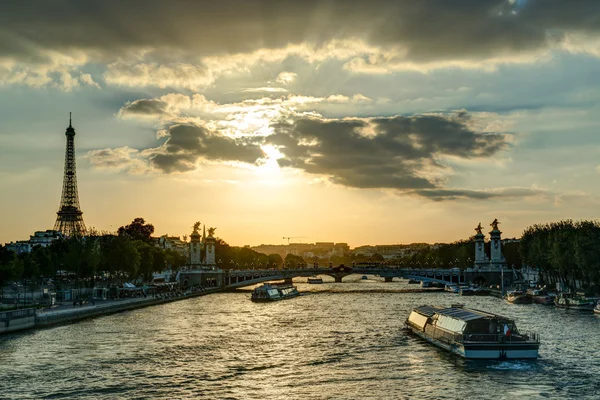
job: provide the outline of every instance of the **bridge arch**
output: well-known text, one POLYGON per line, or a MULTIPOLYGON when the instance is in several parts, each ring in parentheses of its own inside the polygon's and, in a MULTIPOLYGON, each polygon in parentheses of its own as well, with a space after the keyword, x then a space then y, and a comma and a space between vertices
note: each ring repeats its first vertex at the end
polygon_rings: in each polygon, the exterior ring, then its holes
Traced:
POLYGON ((473 279, 473 283, 476 285, 481 286, 485 286, 487 283, 487 281, 484 276, 480 275, 478 275, 473 279))

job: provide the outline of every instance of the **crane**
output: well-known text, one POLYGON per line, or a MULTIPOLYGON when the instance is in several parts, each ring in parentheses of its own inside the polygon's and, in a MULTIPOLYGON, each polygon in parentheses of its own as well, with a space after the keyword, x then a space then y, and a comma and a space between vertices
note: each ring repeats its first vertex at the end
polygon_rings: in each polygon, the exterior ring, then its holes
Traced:
POLYGON ((306 238, 304 237, 283 237, 283 239, 287 239, 288 243, 289 246, 290 243, 290 239, 302 238, 306 238))

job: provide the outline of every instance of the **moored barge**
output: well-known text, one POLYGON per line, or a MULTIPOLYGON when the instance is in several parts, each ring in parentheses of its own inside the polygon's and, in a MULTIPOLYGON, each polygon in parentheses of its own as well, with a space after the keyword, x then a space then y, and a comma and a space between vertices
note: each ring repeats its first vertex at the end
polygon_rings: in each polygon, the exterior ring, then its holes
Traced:
POLYGON ((523 334, 518 331, 515 322, 511 319, 494 314, 474 309, 464 308, 457 305, 452 307, 422 306, 414 308, 406 322, 407 328, 415 334, 441 348, 468 359, 537 359, 540 344, 539 337, 536 333, 523 334))
POLYGON ((595 305, 595 299, 587 298, 584 293, 580 293, 560 292, 554 300, 556 306, 562 308, 577 310, 593 310, 595 305))

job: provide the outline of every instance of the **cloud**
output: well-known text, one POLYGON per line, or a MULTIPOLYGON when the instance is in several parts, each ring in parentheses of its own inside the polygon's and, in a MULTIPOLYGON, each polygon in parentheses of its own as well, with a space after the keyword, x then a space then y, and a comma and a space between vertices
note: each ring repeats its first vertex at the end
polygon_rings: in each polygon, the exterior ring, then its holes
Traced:
POLYGON ((548 192, 538 189, 514 187, 516 188, 500 188, 484 190, 456 189, 425 189, 412 192, 419 196, 428 198, 435 201, 455 200, 462 199, 485 200, 497 198, 508 199, 519 199, 527 197, 542 196, 547 196, 548 192))
POLYGON ((287 85, 291 84, 296 78, 298 74, 291 72, 282 72, 277 76, 276 81, 282 84, 287 85))
MULTIPOLYGON (((293 115, 301 114, 306 110, 317 108, 322 106, 362 105, 372 103, 372 99, 360 94, 355 94, 350 97, 338 94, 325 97, 317 97, 292 94, 276 97, 265 97, 245 100, 238 102, 221 104, 207 99, 203 95, 197 94, 190 96, 175 93, 172 93, 153 99, 140 99, 127 103, 119 110, 118 115, 122 118, 161 118, 171 121, 179 121, 184 114, 190 117, 198 117, 204 120, 216 120, 218 124, 225 125, 241 118, 245 120, 245 125, 253 125, 261 121, 267 127, 272 121, 293 115), (251 119, 253 123, 247 120, 251 119)), ((237 127, 243 129, 243 123, 237 127)), ((232 133, 238 135, 241 131, 232 133)))
POLYGON ((301 170, 307 173, 327 177, 330 182, 348 187, 394 189, 407 193, 441 200, 460 197, 479 198, 498 197, 500 193, 463 190, 450 190, 444 187, 445 182, 443 177, 450 169, 442 163, 443 157, 455 157, 465 159, 487 159, 508 147, 508 135, 504 133, 476 131, 472 129, 472 116, 464 111, 447 115, 423 115, 368 118, 328 119, 315 117, 298 119, 293 122, 274 123, 274 134, 266 138, 267 143, 276 146, 284 156, 278 160, 279 166, 301 170))
POLYGON ((242 90, 242 92, 253 93, 284 93, 288 92, 288 90, 284 88, 276 87, 260 87, 256 88, 247 88, 242 90))
POLYGON ((145 162, 141 158, 139 150, 130 148, 126 146, 125 147, 110 149, 112 148, 94 150, 88 151, 85 157, 91 164, 97 168, 102 169, 120 170, 136 174, 148 172, 148 169, 145 162))
MULTIPOLYGON (((576 7, 564 0, 456 0, 432 0, 412 1, 374 0, 369 2, 327 1, 282 1, 260 0, 249 2, 230 0, 167 3, 157 0, 133 0, 125 2, 114 0, 60 0, 49 3, 41 0, 24 0, 4 4, 0 19, 0 78, 2 82, 42 86, 63 83, 65 88, 77 87, 63 72, 66 68, 72 75, 85 65, 107 65, 103 76, 107 84, 131 87, 181 88, 198 91, 229 72, 242 72, 258 62, 277 63, 289 57, 299 57, 314 64, 329 58, 345 61, 345 67, 351 71, 365 73, 387 73, 404 69, 426 70, 449 67, 470 68, 491 68, 500 63, 534 62, 556 50, 600 55, 599 25, 595 22, 600 12, 600 3, 595 0, 579 0, 576 7)), ((279 83, 290 84, 295 77, 294 73, 285 71, 277 77, 279 83)))
POLYGON ((181 88, 193 90, 197 90, 214 82, 216 75, 204 65, 194 65, 187 63, 170 63, 166 64, 150 63, 127 63, 120 61, 108 65, 104 77, 106 83, 120 86, 137 87, 155 86, 161 88, 181 88))
POLYGON ((266 155, 256 140, 233 138, 211 131, 202 125, 190 123, 174 124, 159 132, 159 138, 166 138, 163 144, 157 147, 140 150, 126 147, 111 149, 102 149, 89 151, 85 156, 93 166, 100 168, 122 170, 133 173, 140 173, 154 171, 165 173, 183 172, 195 170, 199 161, 232 162, 255 164, 266 155))
POLYGON ((124 117, 132 117, 136 116, 143 117, 157 117, 165 114, 168 104, 162 100, 154 99, 140 99, 132 102, 128 102, 121 108, 119 112, 119 116, 124 117))

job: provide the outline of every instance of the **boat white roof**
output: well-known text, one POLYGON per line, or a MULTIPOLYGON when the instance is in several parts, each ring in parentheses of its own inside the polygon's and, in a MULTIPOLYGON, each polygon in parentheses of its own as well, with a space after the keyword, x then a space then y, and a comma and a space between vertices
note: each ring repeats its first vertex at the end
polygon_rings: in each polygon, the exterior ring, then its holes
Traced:
POLYGON ((468 321, 485 318, 491 318, 496 317, 504 319, 509 319, 498 315, 474 309, 452 307, 448 308, 436 306, 425 305, 425 306, 416 307, 414 311, 426 316, 430 317, 436 314, 448 316, 463 321, 468 321))

